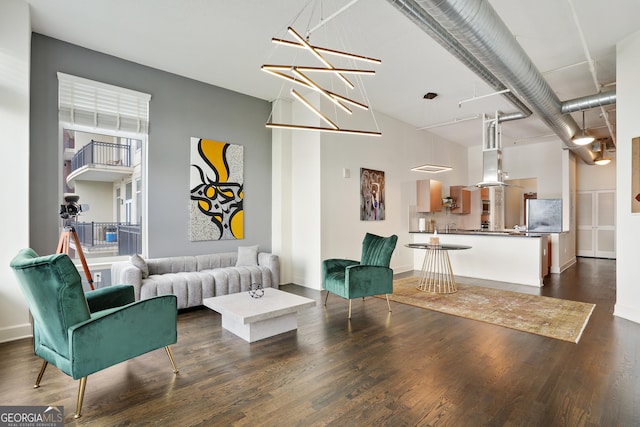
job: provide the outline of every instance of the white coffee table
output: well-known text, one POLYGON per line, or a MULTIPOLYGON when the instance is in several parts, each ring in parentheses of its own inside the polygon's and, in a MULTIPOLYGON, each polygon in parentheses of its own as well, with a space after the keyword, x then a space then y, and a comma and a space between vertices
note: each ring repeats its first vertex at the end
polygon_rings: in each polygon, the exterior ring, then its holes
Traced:
POLYGON ((203 299, 203 305, 221 314, 222 318, 222 327, 249 342, 253 342, 279 334, 297 329, 297 313, 302 309, 315 306, 315 300, 271 288, 264 288, 264 295, 260 298, 252 298, 246 291, 238 293, 203 299))

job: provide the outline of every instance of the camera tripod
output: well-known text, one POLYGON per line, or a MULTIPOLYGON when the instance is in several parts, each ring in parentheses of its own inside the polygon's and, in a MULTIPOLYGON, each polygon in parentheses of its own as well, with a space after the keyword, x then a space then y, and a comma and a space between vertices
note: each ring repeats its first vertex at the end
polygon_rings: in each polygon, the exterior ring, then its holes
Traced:
POLYGON ((83 269, 91 290, 95 289, 93 285, 93 280, 77 234, 73 226, 65 226, 63 232, 61 233, 57 248, 56 253, 64 253, 69 255, 70 245, 70 241, 72 237, 75 244, 76 250, 81 261, 83 269))

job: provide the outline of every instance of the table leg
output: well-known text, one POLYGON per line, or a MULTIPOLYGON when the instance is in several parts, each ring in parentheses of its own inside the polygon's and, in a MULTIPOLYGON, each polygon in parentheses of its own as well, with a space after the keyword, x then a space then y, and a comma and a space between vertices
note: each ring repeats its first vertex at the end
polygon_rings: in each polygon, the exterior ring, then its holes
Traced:
POLYGON ((457 292, 457 288, 448 253, 446 250, 430 249, 426 249, 426 252, 421 271, 419 283, 417 287, 420 291, 435 293, 453 293, 457 292))

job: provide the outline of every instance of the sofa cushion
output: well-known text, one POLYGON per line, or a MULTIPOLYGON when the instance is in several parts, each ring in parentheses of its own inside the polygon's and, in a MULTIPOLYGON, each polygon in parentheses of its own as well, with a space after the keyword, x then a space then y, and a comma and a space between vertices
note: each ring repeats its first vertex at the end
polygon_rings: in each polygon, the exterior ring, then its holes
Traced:
POLYGON ((148 266, 146 262, 140 255, 136 254, 135 254, 130 257, 130 261, 133 265, 141 270, 143 279, 147 278, 149 275, 149 270, 148 266))
POLYGON ((196 271, 201 271, 224 267, 231 267, 236 265, 237 259, 237 251, 232 252, 228 252, 224 253, 212 254, 196 255, 196 261, 197 267, 196 271))
POLYGON ((238 246, 238 255, 237 259, 236 266, 258 266, 258 244, 253 246, 246 247, 238 246))
POLYGON ((179 256, 177 257, 173 257, 150 259, 147 260, 147 264, 149 268, 149 275, 159 275, 171 273, 188 272, 196 271, 197 265, 195 256, 179 256))

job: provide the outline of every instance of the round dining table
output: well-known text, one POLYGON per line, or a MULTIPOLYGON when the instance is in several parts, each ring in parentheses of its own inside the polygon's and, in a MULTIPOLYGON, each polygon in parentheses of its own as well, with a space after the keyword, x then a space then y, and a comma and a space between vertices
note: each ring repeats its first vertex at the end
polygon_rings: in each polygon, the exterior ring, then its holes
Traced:
POLYGON ((422 249, 426 251, 420 274, 417 289, 424 292, 442 294, 457 293, 457 287, 453 271, 448 253, 451 250, 461 250, 470 249, 472 246, 453 244, 443 244, 411 243, 405 246, 414 249, 422 249))

